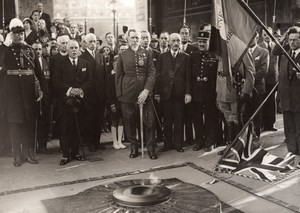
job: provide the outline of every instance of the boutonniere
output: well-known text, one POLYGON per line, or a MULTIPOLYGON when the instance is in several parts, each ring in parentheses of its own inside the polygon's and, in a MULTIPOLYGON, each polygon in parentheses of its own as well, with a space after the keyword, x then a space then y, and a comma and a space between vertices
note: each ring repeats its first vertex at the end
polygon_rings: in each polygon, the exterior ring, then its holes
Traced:
POLYGON ((260 58, 258 55, 255 59, 255 60, 259 60, 260 58))
POLYGON ((87 68, 82 68, 82 72, 86 72, 87 68))

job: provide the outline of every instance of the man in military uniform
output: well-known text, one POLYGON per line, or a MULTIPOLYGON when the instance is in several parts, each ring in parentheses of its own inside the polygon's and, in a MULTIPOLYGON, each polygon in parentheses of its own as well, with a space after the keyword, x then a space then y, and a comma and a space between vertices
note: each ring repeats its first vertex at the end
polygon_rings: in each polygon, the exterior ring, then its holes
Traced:
POLYGON ((203 148, 205 152, 211 151, 212 144, 216 143, 217 129, 216 127, 218 122, 218 111, 216 107, 216 79, 217 75, 218 61, 214 53, 208 51, 209 43, 210 33, 206 31, 199 31, 197 39, 198 41, 199 51, 195 52, 191 54, 192 74, 192 103, 194 120, 196 145, 192 150, 197 151, 203 148), (202 118, 204 114, 205 119, 202 118))
POLYGON ((4 60, 3 69, 5 85, 4 87, 7 99, 6 98, 7 119, 10 129, 10 134, 13 150, 14 162, 14 166, 19 167, 22 163, 22 153, 27 161, 32 164, 36 164, 38 163, 34 158, 32 154, 34 145, 35 135, 36 106, 37 102, 37 97, 39 101, 42 96, 41 91, 37 93, 35 88, 38 88, 39 81, 42 81, 44 74, 35 69, 34 62, 35 55, 34 51, 31 47, 24 44, 24 30, 22 22, 19 19, 15 18, 11 20, 9 27, 12 33, 12 44, 8 46, 4 54, 4 60))
MULTIPOLYGON (((222 58, 219 58, 218 69, 217 84, 216 88, 217 94, 217 106, 224 115, 226 122, 227 131, 228 143, 232 142, 236 136, 239 130, 239 118, 242 112, 239 112, 242 107, 241 106, 249 101, 251 96, 254 85, 254 80, 255 69, 252 58, 250 53, 246 52, 242 59, 239 67, 233 70, 232 77, 234 79, 241 80, 235 84, 230 79, 229 73, 226 73, 223 68, 222 58), (235 86, 241 83, 243 82, 239 91, 239 88, 235 86)), ((225 152, 223 150, 217 153, 221 155, 225 152)))
POLYGON ((140 33, 136 31, 138 30, 132 29, 128 31, 128 42, 129 48, 119 54, 116 69, 116 91, 118 99, 121 103, 126 136, 131 143, 131 149, 130 158, 136 158, 138 155, 138 142, 136 138, 136 115, 138 111, 137 101, 140 104, 145 103, 143 107, 143 113, 146 135, 145 133, 149 159, 157 159, 155 152, 155 136, 154 132, 155 118, 153 109, 149 99, 152 94, 154 86, 156 73, 152 57, 150 52, 139 47, 140 33))

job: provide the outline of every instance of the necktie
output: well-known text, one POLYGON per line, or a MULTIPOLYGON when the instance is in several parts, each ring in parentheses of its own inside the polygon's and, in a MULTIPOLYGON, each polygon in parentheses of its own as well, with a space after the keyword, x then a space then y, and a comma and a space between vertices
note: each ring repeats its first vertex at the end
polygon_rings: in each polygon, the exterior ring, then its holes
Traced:
POLYGON ((95 52, 93 50, 92 53, 93 58, 95 58, 95 52))
POLYGON ((295 51, 292 51, 292 56, 291 57, 294 61, 295 57, 295 51))
POLYGON ((271 45, 269 41, 268 43, 268 50, 270 54, 271 52, 271 45))
POLYGON ((76 63, 74 58, 72 61, 72 65, 75 70, 76 68, 76 63))
MULTIPOLYGON (((288 70, 287 68, 288 72, 287 75, 288 73, 288 78, 291 79, 293 74, 292 67, 294 65, 291 65, 291 62, 288 62, 288 70)), ((295 51, 292 51, 291 58, 293 61, 295 58, 295 51)))

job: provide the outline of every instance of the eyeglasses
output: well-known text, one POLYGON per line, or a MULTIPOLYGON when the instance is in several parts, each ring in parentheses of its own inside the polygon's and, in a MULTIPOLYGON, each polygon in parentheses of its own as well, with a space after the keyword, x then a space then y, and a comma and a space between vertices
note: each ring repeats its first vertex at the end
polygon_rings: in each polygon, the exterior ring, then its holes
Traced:
POLYGON ((33 50, 43 50, 40 48, 36 48, 33 50))

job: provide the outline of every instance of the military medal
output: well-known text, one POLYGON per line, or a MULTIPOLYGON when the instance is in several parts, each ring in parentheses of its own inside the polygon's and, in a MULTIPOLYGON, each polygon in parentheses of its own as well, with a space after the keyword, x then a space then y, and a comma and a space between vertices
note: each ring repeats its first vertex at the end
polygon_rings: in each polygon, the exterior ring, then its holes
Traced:
POLYGON ((142 65, 143 67, 144 63, 143 59, 139 59, 138 63, 141 67, 142 65))

